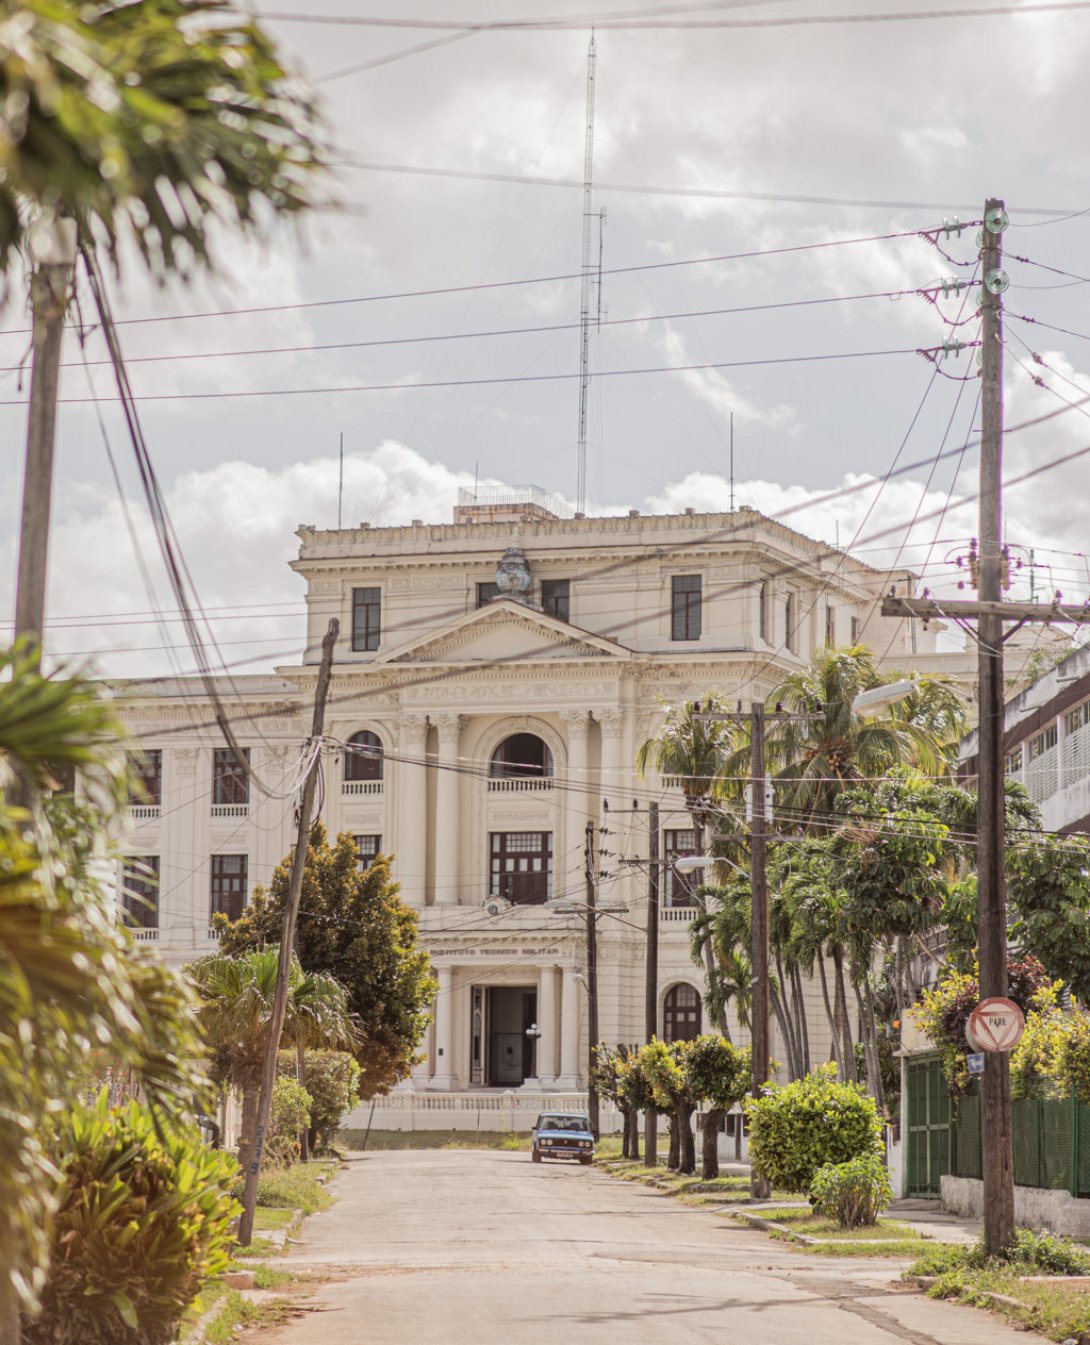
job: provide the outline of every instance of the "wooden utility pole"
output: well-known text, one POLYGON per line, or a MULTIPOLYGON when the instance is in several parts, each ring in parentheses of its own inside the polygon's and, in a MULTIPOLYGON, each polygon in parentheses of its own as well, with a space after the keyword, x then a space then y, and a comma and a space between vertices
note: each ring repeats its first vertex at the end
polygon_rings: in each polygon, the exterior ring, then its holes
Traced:
POLYGON ((40 665, 44 628, 46 584, 60 360, 65 316, 71 295, 76 247, 76 221, 63 219, 39 222, 32 231, 31 248, 37 262, 30 281, 32 316, 32 356, 16 600, 15 637, 28 639, 34 647, 36 661, 40 665))
POLYGON ((587 821, 585 835, 586 935, 587 948, 586 973, 588 1004, 588 1113, 593 1136, 597 1141, 600 1132, 598 1091, 595 1083, 596 1051, 598 1040, 597 918, 594 861, 594 823, 587 821))
MULTIPOLYGON (((648 1043, 657 1035, 658 1017, 658 963, 660 884, 661 879, 660 858, 659 805, 653 801, 649 806, 649 859, 646 928, 645 1039, 648 1043)), ((657 1168, 658 1115, 652 1106, 644 1112, 644 1166, 651 1168, 657 1168)))
POLYGON ((300 902, 319 767, 318 746, 323 733, 325 708, 331 677, 335 643, 339 632, 339 620, 333 618, 322 642, 322 656, 317 679, 311 734, 305 745, 305 758, 310 764, 305 776, 299 808, 297 836, 290 875, 288 896, 284 912, 273 1006, 265 1048, 258 1108, 257 1130, 253 1154, 246 1172, 238 1234, 239 1245, 247 1246, 251 1243, 262 1156, 277 1073, 277 1061, 286 1011, 293 952, 294 933, 300 902))
MULTIPOLYGON (((767 860, 765 786, 765 708, 763 702, 753 702, 750 712, 751 765, 750 793, 751 819, 750 829, 751 851, 751 1026, 752 1095, 759 1099, 768 1080, 770 1051, 770 971, 769 900, 767 877, 767 860)), ((768 1179, 751 1166, 751 1198, 767 1200, 772 1190, 768 1179)))

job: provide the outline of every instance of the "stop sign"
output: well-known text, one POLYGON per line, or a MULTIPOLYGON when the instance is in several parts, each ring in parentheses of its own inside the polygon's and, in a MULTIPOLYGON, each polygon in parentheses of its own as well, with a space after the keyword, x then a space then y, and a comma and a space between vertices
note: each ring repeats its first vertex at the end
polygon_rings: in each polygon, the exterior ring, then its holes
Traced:
POLYGON ((975 1049, 991 1052, 1010 1052, 1021 1038, 1025 1027, 1024 1015, 1018 1005, 1008 998, 994 997, 981 1001, 972 1012, 967 1023, 966 1034, 970 1043, 975 1049))

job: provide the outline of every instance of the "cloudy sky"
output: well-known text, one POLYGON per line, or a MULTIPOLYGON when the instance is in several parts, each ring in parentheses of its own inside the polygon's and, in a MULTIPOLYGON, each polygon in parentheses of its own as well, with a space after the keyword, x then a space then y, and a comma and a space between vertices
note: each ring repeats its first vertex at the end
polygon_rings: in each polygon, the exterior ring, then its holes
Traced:
MULTIPOLYGON (((975 221, 988 194, 1007 199, 1007 424, 1063 413, 1007 437, 1007 477, 1038 473, 1007 493, 1007 535, 1022 560, 1018 591, 1087 596, 1088 456, 1049 466, 1090 443, 1086 410, 1065 407, 1090 392, 1090 313, 1087 304, 1090 142, 1085 135, 1090 8, 1024 5, 1021 13, 877 22, 798 23, 808 17, 924 13, 932 0, 709 0, 642 9, 641 27, 597 29, 596 208, 604 208, 602 326, 593 338, 587 486, 591 510, 727 508, 730 416, 734 416, 736 500, 771 513, 910 464, 925 464, 874 487, 790 516, 794 527, 855 548, 874 564, 916 567, 934 589, 948 585, 975 529, 975 448, 956 456, 978 423, 974 351, 936 366, 916 352, 977 331, 972 297, 922 298, 914 291, 973 273, 975 227, 936 246, 917 234, 953 216, 975 221)), ((482 481, 529 482, 575 497, 581 192, 581 180, 588 26, 474 32, 315 22, 382 12, 361 0, 296 0, 303 22, 268 18, 287 58, 317 83, 324 105, 338 207, 258 239, 219 237, 215 277, 158 292, 133 269, 113 287, 118 312, 135 321, 121 329, 146 433, 192 573, 227 661, 251 671, 293 659, 300 650, 302 585, 286 568, 298 523, 337 524, 338 441, 345 436, 345 523, 447 519, 459 485, 482 481), (458 38, 381 65, 379 59, 439 37, 458 38)), ((179 627, 156 624, 129 534, 129 520, 163 604, 169 606, 116 405, 68 401, 61 410, 50 592, 51 645, 115 674, 190 667, 179 627), (129 518, 110 477, 104 438, 119 459, 129 518)), ((0 610, 11 616, 24 423, 25 310, 14 296, 0 315, 0 610)), ((384 11, 400 19, 504 21, 572 15, 572 0, 401 0, 384 11)), ((67 400, 112 393, 100 342, 68 338, 61 393, 67 400)), ((293 0, 260 0, 260 13, 287 15, 293 0)))

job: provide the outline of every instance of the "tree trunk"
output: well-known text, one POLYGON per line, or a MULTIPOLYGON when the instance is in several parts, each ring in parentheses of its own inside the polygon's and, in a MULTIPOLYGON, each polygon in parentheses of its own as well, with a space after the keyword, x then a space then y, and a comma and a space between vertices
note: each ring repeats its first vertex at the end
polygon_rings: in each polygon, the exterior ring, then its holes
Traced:
MULTIPOLYGON (((709 998, 716 986, 719 975, 712 939, 710 933, 704 944, 704 954, 709 998)), ((703 853, 704 826, 694 811, 692 815, 694 840, 694 850, 698 855, 703 853)), ((709 1011, 714 1026, 719 1033, 730 1040, 726 1023, 725 1008, 721 1006, 714 1015, 709 1011)), ((694 902, 703 915, 707 913, 707 904, 705 900, 694 895, 694 902)))
POLYGON ((861 1031, 860 1035, 863 1042, 867 1076, 867 1090, 880 1108, 881 1087, 880 1070, 874 1043, 873 1022, 869 1013, 861 986, 861 981, 866 983, 867 979, 865 974, 861 976, 856 972, 852 977, 852 984, 859 1011, 861 1031))
POLYGON ((878 1041, 876 1015, 872 986, 871 986, 869 975, 864 978, 864 994, 867 1012, 866 1021, 870 1037, 872 1054, 874 1062, 875 1076, 874 1094, 879 1111, 884 1114, 886 1110, 884 1092, 884 1086, 881 1073, 881 1060, 878 1041))
POLYGON ((237 1155, 240 1168, 243 1173, 247 1170, 255 1151, 260 1084, 257 1080, 243 1088, 242 1108, 237 1155))
POLYGON ((677 1171, 680 1164, 680 1132, 676 1112, 670 1112, 668 1121, 669 1145, 668 1157, 666 1167, 671 1171, 677 1171))
POLYGON ((856 1081, 857 1077, 854 1048, 851 1031, 846 988, 843 949, 841 945, 835 943, 832 950, 836 977, 836 1002, 842 1035, 842 1051, 845 1069, 845 1081, 856 1081))
POLYGON ((694 1175, 696 1170, 696 1151, 692 1123, 693 1107, 683 1106, 677 1110, 677 1127, 679 1135, 679 1159, 678 1172, 682 1175, 694 1175))
POLYGON ((791 1011, 790 990, 790 983, 784 972, 781 955, 778 951, 774 955, 779 984, 778 997, 781 1003, 780 1014, 786 1030, 786 1044, 788 1052, 790 1070, 792 1079, 800 1078, 801 1072, 799 1068, 800 1053, 791 1011))
POLYGON ((628 1109, 618 1104, 622 1117, 622 1158, 627 1161, 630 1157, 630 1138, 629 1115, 628 1109))
POLYGON ((838 1078, 842 1081, 846 1078, 843 1066, 841 1044, 837 1020, 830 998, 827 976, 823 956, 819 953, 817 960, 821 988, 824 1006, 830 1028, 833 1057, 837 1067, 838 1078))
MULTIPOLYGON (((301 1087, 306 1088, 306 1074, 305 1047, 301 1043, 297 1047, 297 1080, 301 1087)), ((309 1140, 309 1129, 305 1126, 299 1133, 300 1155, 300 1161, 304 1163, 308 1162, 310 1157, 309 1140)))
POLYGON ((721 1109, 711 1109, 704 1114, 704 1124, 702 1144, 702 1180, 711 1181, 719 1176, 718 1139, 720 1128, 725 1112, 721 1109))
POLYGON ((742 1143, 744 1124, 744 1112, 740 1111, 735 1115, 735 1161, 740 1163, 742 1156, 742 1143))
POLYGON ((657 1144, 658 1136, 658 1113, 652 1108, 646 1108, 645 1113, 645 1128, 644 1167, 651 1169, 657 1168, 658 1161, 657 1156, 658 1148, 657 1144))
POLYGON ((809 1072, 813 1063, 810 1051, 806 1005, 800 968, 796 965, 792 971, 793 985, 795 991, 802 1062, 805 1074, 809 1072))
POLYGON ((629 1137, 629 1156, 631 1160, 638 1161, 640 1156, 639 1143, 639 1118, 638 1111, 634 1108, 630 1108, 626 1118, 629 1137))
POLYGON ((770 995, 770 1001, 773 1012, 779 1026, 784 1045, 788 1058, 786 1062, 791 1080, 798 1078, 795 1069, 791 1038, 786 1016, 780 998, 779 992, 772 988, 770 995))

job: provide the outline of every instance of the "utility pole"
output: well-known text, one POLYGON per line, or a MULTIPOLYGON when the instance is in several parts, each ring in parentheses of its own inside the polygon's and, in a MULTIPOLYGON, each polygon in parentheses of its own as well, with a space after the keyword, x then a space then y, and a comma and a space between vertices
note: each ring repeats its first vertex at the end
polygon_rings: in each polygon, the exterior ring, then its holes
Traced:
POLYGON ((586 936, 587 947, 586 977, 588 1005, 588 1111, 591 1129, 595 1140, 599 1139, 599 1100, 594 1078, 596 1063, 596 1049, 598 1042, 598 1011, 596 886, 594 868, 594 823, 587 821, 585 833, 586 936))
POLYGON ((36 264, 30 282, 32 317, 32 358, 16 600, 15 637, 31 641, 35 662, 40 666, 44 627, 46 582, 60 360, 65 317, 72 290, 78 229, 74 220, 61 218, 38 221, 30 230, 30 247, 36 264))
MULTIPOLYGON (((770 953, 765 793, 765 706, 760 701, 752 703, 750 713, 751 767, 750 791, 751 797, 751 1029, 752 1095, 759 1099, 768 1080, 770 1051, 770 996, 769 975, 770 953)), ((766 1200, 771 1196, 770 1182, 751 1165, 751 1198, 766 1200)))
MULTIPOLYGON (((658 960, 660 883, 661 879, 660 856, 659 804, 653 801, 649 806, 649 859, 646 928, 645 1039, 648 1044, 657 1035, 658 1017, 658 960)), ((644 1166, 651 1168, 657 1167, 658 1115, 652 1107, 644 1112, 644 1166)))
POLYGON ((305 777, 299 808, 297 835, 290 876, 288 896, 284 912, 273 1006, 265 1047, 258 1107, 257 1129, 253 1154, 246 1172, 238 1234, 239 1245, 247 1246, 251 1243, 265 1133, 268 1126, 277 1071, 277 1061, 287 1004, 295 928, 300 902, 320 760, 316 751, 324 729, 325 708, 331 678, 334 650, 339 630, 339 620, 333 617, 322 642, 322 656, 317 678, 311 734, 305 745, 306 759, 315 753, 305 777))

